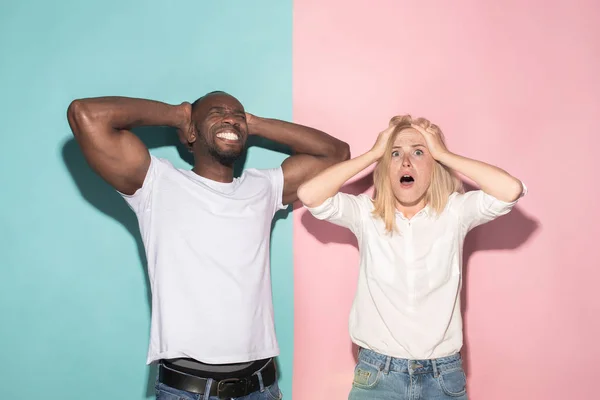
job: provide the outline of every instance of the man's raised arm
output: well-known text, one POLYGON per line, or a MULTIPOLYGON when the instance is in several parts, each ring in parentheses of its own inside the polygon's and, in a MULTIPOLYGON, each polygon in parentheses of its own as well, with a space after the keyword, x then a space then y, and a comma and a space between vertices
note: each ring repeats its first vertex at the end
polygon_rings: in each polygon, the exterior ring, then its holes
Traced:
POLYGON ((67 112, 68 121, 75 137, 92 169, 117 190, 125 194, 131 195, 142 186, 150 164, 150 156, 147 148, 142 142, 130 129, 140 126, 171 126, 181 131, 191 129, 191 105, 187 103, 176 106, 150 100, 121 97, 100 97, 74 100, 70 105, 67 112))
POLYGON ((350 152, 348 144, 325 133, 316 129, 296 124, 278 120, 262 118, 248 114, 247 120, 250 133, 257 135, 290 147, 295 154, 285 160, 282 165, 284 177, 283 204, 289 204, 297 200, 297 190, 300 185, 331 165, 350 159, 350 152))

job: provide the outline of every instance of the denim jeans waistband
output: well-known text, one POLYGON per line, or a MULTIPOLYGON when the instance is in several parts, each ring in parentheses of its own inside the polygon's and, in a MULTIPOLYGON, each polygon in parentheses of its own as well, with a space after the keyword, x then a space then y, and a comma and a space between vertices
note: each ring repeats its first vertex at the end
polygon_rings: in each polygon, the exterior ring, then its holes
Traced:
POLYGON ((390 371, 401 372, 411 374, 432 373, 437 376, 438 372, 462 368, 462 361, 460 353, 435 359, 421 360, 412 360, 387 356, 365 348, 361 348, 359 352, 359 361, 373 366, 386 373, 390 371))

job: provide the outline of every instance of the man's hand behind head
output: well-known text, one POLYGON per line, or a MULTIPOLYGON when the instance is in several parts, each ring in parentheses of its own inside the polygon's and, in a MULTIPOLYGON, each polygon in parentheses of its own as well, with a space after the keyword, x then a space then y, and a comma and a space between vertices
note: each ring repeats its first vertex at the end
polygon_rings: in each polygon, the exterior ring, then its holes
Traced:
POLYGON ((177 106, 179 115, 179 121, 176 127, 179 139, 182 144, 184 144, 191 152, 192 144, 195 140, 197 135, 195 127, 192 120, 192 105, 188 102, 184 102, 177 106))

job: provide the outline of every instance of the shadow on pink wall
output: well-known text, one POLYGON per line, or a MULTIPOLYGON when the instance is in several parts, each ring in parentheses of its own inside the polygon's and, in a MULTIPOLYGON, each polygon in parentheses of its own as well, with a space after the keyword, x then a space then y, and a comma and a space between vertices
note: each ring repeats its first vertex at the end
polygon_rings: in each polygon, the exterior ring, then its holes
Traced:
MULTIPOLYGON (((462 312, 464 321, 468 320, 468 295, 469 265, 472 255, 478 251, 501 250, 511 250, 516 249, 526 243, 539 226, 536 220, 524 214, 517 205, 510 213, 489 223, 476 228, 468 234, 464 246, 463 275, 463 289, 461 294, 462 312)), ((315 218, 310 213, 304 212, 301 218, 302 223, 308 232, 323 244, 331 243, 348 244, 358 248, 357 240, 353 233, 349 230, 315 218)), ((371 173, 343 187, 342 191, 349 194, 358 195, 366 192, 372 187, 373 175, 371 173)), ((466 374, 470 375, 469 339, 467 330, 464 330, 464 344, 462 349, 463 363, 466 374)), ((357 361, 358 347, 348 339, 349 347, 356 362, 357 361)), ((465 190, 469 191, 477 189, 465 182, 465 190)))

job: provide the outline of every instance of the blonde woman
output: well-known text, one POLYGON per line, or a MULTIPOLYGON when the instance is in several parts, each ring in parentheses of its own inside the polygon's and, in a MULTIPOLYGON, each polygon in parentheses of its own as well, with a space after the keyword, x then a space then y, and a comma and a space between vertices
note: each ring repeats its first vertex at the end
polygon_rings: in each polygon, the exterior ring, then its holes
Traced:
POLYGON ((373 148, 363 155, 330 167, 299 187, 298 197, 315 217, 350 229, 357 236, 360 252, 360 269, 357 289, 350 316, 349 327, 352 341, 361 347, 349 399, 391 400, 412 399, 430 400, 447 399, 467 399, 466 380, 459 351, 462 346, 462 324, 460 301, 462 255, 464 239, 469 230, 509 212, 526 190, 521 181, 499 168, 454 154, 447 149, 440 129, 424 118, 414 119, 407 115, 392 118, 388 128, 380 133, 373 148), (374 175, 375 197, 365 195, 354 196, 339 192, 343 184, 373 163, 377 163, 374 175), (476 183, 482 189, 465 193, 455 172, 462 174, 476 183))

